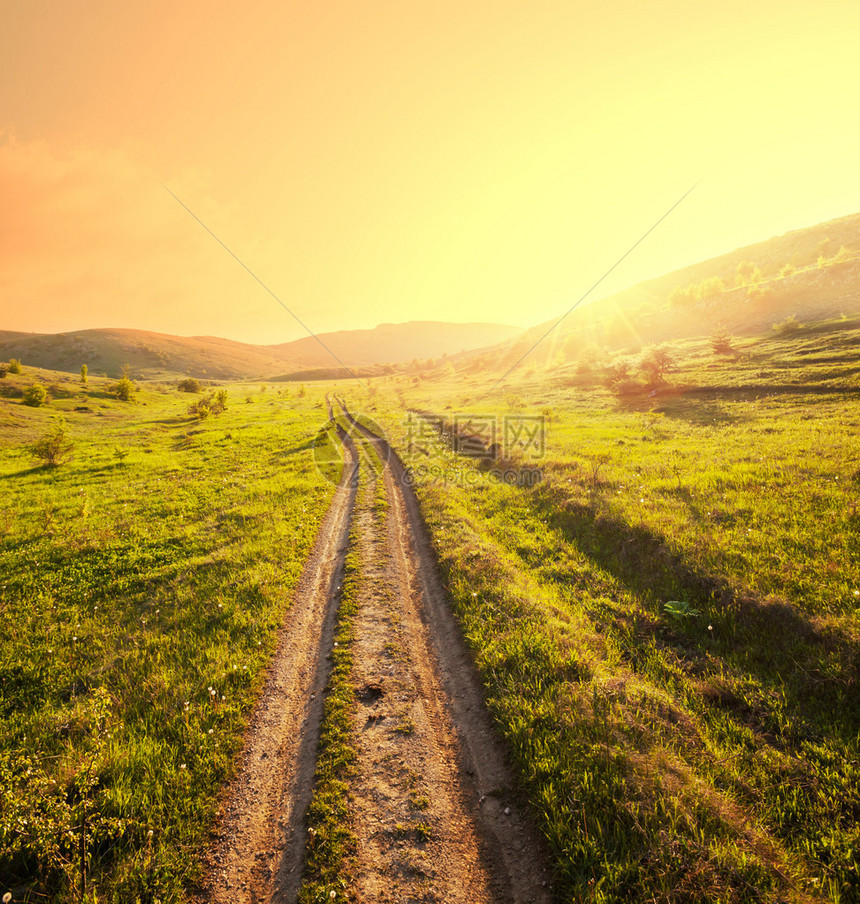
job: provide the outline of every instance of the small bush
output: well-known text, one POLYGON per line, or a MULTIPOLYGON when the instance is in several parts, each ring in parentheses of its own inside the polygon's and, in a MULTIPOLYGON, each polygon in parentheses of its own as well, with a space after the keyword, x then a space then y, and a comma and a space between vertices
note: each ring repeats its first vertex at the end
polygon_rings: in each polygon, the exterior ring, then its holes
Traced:
POLYGON ((733 353, 733 337, 723 328, 716 328, 711 333, 709 337, 710 344, 715 354, 729 355, 733 353))
POLYGON ((57 466, 68 459, 73 448, 73 444, 68 435, 67 428, 64 420, 59 418, 51 430, 30 447, 34 459, 48 466, 57 466))
POLYGON ((4 363, 0 363, 0 378, 5 378, 8 372, 8 365, 4 363))
POLYGON ((32 407, 40 407, 47 401, 47 390, 40 384, 32 384, 25 389, 23 396, 23 404, 32 407))
POLYGON ((130 378, 130 366, 127 364, 122 367, 120 380, 108 387, 108 391, 112 393, 118 400, 125 401, 131 401, 134 393, 138 391, 137 384, 130 378))
POLYGON ((791 315, 783 321, 772 325, 772 329, 776 332, 783 335, 792 333, 802 328, 803 324, 798 321, 795 315, 791 315))
POLYGON ((88 367, 86 364, 82 364, 80 372, 80 380, 82 384, 86 384, 88 381, 88 367))
POLYGON ((12 374, 16 374, 20 375, 22 372, 22 366, 19 359, 10 359, 8 366, 8 372, 12 374))
POLYGON ((182 380, 178 384, 179 391, 190 393, 199 393, 201 390, 201 384, 196 378, 187 378, 182 380))

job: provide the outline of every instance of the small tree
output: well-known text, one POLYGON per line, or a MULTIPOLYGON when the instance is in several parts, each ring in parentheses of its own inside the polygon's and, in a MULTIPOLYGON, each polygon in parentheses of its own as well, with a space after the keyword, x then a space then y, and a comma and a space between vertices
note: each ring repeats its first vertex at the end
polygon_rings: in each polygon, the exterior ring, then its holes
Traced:
POLYGON ((87 384, 88 380, 88 367, 86 364, 82 364, 80 372, 80 378, 82 384, 87 384))
POLYGON ((32 407, 40 407, 46 402, 47 396, 47 390, 40 384, 32 384, 24 390, 23 399, 23 404, 32 407))
POLYGON ((35 460, 49 466, 57 466, 67 460, 73 448, 73 443, 69 437, 65 421, 60 417, 46 434, 29 448, 35 460))
POLYGON ((761 282, 763 278, 762 272, 758 266, 750 262, 742 262, 738 264, 736 275, 736 284, 739 286, 749 286, 761 282))
POLYGON ((5 378, 8 372, 8 365, 4 363, 0 363, 0 378, 5 378))
POLYGON ((12 374, 22 374, 22 366, 20 360, 12 358, 9 362, 8 368, 8 372, 12 374))
POLYGON ((201 391, 201 384, 197 379, 189 377, 180 381, 178 384, 178 389, 183 392, 193 393, 197 393, 201 391))
POLYGON ((711 333, 709 337, 709 341, 715 354, 730 355, 733 351, 732 343, 733 341, 732 336, 722 327, 717 327, 711 333))
POLYGON ((639 364, 639 368, 652 383, 659 383, 664 382, 666 373, 677 369, 673 351, 665 346, 651 346, 644 352, 639 364))

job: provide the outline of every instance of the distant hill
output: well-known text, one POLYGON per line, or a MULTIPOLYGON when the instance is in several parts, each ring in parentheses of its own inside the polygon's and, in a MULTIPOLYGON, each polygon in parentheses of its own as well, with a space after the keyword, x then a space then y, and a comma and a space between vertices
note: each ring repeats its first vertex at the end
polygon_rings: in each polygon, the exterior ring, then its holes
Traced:
POLYGON ((260 346, 214 337, 182 337, 132 329, 96 329, 54 334, 25 333, 0 330, 0 362, 16 358, 26 364, 47 369, 76 373, 85 362, 93 375, 118 376, 123 366, 128 364, 133 375, 140 378, 167 379, 182 375, 208 379, 263 379, 312 369, 337 367, 343 364, 356 367, 386 363, 396 365, 418 358, 434 358, 476 347, 492 345, 520 332, 520 328, 495 324, 458 324, 427 322, 413 322, 402 324, 384 324, 372 330, 345 331, 320 335, 321 343, 310 337, 281 345, 260 346), (332 357, 324 347, 330 348, 339 360, 332 357))
POLYGON ((678 270, 578 308, 543 340, 554 321, 539 324, 483 356, 484 364, 508 367, 539 341, 537 348, 526 358, 530 365, 545 365, 557 359, 572 360, 590 348, 623 348, 704 335, 718 327, 737 335, 758 333, 793 315, 799 322, 860 313, 860 212, 772 238, 678 270))
MULTIPOLYGON (((394 363, 452 355, 462 351, 495 345, 522 333, 522 327, 489 323, 453 323, 430 321, 412 321, 405 323, 384 323, 372 329, 334 332, 323 334, 320 338, 344 365, 355 366, 394 363)), ((272 351, 304 367, 330 367, 334 362, 316 339, 307 337, 288 343, 267 347, 272 351)))
POLYGON ((53 370, 75 372, 86 362, 90 373, 118 376, 123 366, 128 364, 134 376, 153 378, 186 375, 211 379, 252 378, 282 370, 285 363, 261 347, 209 337, 181 337, 131 329, 95 329, 55 334, 18 334, 6 339, 0 332, 0 361, 16 357, 26 364, 53 370))

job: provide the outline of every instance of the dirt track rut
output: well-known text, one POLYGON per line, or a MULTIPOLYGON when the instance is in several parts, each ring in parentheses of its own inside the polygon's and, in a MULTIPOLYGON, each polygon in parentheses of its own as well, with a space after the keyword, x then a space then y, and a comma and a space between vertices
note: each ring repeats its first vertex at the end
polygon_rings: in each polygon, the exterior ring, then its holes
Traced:
POLYGON ((223 808, 220 836, 207 864, 207 899, 216 902, 294 902, 298 891, 305 837, 303 822, 310 796, 337 594, 351 520, 356 519, 362 568, 353 670, 356 699, 353 721, 356 768, 349 792, 356 851, 350 869, 348 900, 363 902, 441 902, 540 904, 550 901, 545 855, 525 809, 518 802, 502 752, 481 697, 479 683, 448 604, 413 492, 406 481, 403 467, 386 442, 353 419, 343 406, 357 444, 342 432, 347 465, 287 620, 267 685, 249 729, 242 767, 223 808), (374 479, 383 481, 388 508, 380 515, 368 502, 355 508, 359 455, 373 447, 384 465, 374 479))
POLYGON ((304 817, 310 800, 324 691, 329 669, 326 657, 332 646, 337 597, 356 496, 358 461, 353 443, 345 441, 346 461, 342 478, 319 531, 315 546, 304 568, 261 695, 250 722, 238 773, 228 790, 220 812, 218 835, 205 861, 204 899, 220 904, 294 901, 299 886, 304 845, 304 817))

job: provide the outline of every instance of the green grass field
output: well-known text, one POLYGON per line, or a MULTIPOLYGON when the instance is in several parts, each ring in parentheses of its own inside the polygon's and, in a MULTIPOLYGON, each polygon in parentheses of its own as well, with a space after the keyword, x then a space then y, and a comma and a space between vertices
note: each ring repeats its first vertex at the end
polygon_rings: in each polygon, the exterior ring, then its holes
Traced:
MULTIPOLYGON (((318 474, 308 451, 326 418, 320 395, 255 385, 229 385, 227 411, 199 420, 186 412, 197 396, 146 383, 130 404, 110 398, 106 381, 91 380, 86 388, 69 380, 47 407, 27 408, 13 394, 0 401, 0 564, 3 631, 0 648, 0 873, 17 900, 74 900, 85 884, 87 901, 181 901, 195 880, 199 853, 211 826, 215 798, 230 770, 248 708, 257 691, 293 588, 334 488, 318 474), (75 447, 70 462, 55 468, 35 466, 26 448, 63 414, 75 447)), ((2 389, 12 393, 39 379, 55 384, 61 376, 27 370, 21 377, 7 376, 2 389)))
MULTIPOLYGON (((340 388, 353 412, 380 423, 409 466, 453 604, 483 682, 486 699, 550 851, 558 901, 854 902, 860 899, 860 392, 860 323, 843 320, 736 342, 734 355, 716 355, 704 340, 676 345, 678 368, 662 382, 609 389, 595 363, 529 370, 493 390, 489 374, 442 374, 417 382, 397 376, 340 388), (454 417, 544 418, 544 453, 513 448, 496 467, 514 476, 539 467, 542 481, 512 486, 488 464, 453 451, 408 408, 454 417)), ((112 398, 105 380, 79 381, 26 368, 0 380, 0 616, 0 875, 17 900, 76 900, 83 885, 88 901, 182 901, 195 884, 201 850, 290 596, 329 500, 341 461, 319 388, 227 384, 228 408, 201 419, 187 413, 195 395, 147 383, 129 404, 112 398), (71 460, 56 468, 35 465, 28 449, 61 414, 75 446, 71 460), (54 387, 48 406, 27 408, 20 395, 35 380, 54 387)), ((319 760, 312 823, 338 836, 306 874, 306 899, 339 882, 348 817, 325 809, 327 789, 337 796, 349 649, 344 643, 341 683, 327 716, 332 761, 319 760)))
POLYGON ((593 372, 575 369, 529 374, 483 398, 480 383, 440 382, 364 399, 413 466, 417 490, 468 642, 474 651, 490 706, 553 852, 559 900, 712 901, 857 900, 860 893, 860 567, 860 452, 855 441, 860 420, 860 334, 855 323, 839 323, 743 343, 736 357, 715 356, 704 341, 678 347, 679 370, 655 390, 611 393, 593 372), (516 451, 504 467, 540 466, 544 479, 534 487, 509 486, 480 464, 406 428, 404 404, 453 416, 539 414, 546 418, 546 453, 538 460, 516 451))

